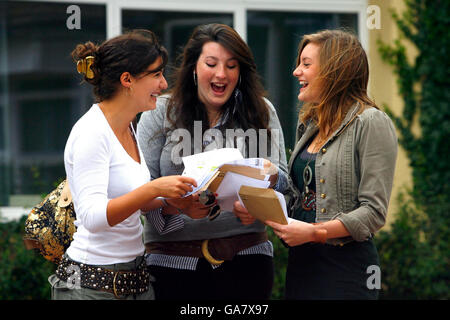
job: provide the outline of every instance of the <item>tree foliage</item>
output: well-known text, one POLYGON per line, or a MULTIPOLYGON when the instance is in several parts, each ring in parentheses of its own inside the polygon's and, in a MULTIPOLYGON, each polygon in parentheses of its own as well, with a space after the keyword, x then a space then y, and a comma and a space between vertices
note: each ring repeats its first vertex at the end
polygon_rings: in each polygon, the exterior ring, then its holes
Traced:
POLYGON ((449 147, 450 129, 450 58, 450 37, 448 33, 450 25, 450 2, 445 0, 406 0, 406 9, 401 16, 394 12, 393 17, 402 34, 391 46, 379 40, 379 50, 384 61, 392 65, 397 78, 400 94, 404 101, 404 108, 401 116, 396 116, 389 107, 385 105, 385 110, 393 120, 399 132, 399 143, 406 151, 412 169, 413 187, 400 198, 400 208, 390 232, 381 232, 377 240, 384 272, 385 298, 448 299, 450 295, 449 283, 450 278, 448 269, 450 253, 449 240, 450 191, 449 187, 450 177, 449 147), (404 45, 405 41, 410 41, 419 51, 411 63, 404 45), (417 123, 420 131, 415 134, 413 127, 417 123))

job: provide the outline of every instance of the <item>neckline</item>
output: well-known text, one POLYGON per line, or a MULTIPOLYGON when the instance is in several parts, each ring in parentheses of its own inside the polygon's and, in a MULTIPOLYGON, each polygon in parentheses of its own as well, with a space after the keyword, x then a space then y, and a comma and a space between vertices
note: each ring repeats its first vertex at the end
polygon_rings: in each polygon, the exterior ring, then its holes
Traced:
POLYGON ((317 154, 319 153, 311 153, 306 149, 308 148, 304 148, 300 153, 299 151, 298 157, 302 160, 311 162, 316 160, 317 154))
POLYGON ((320 148, 319 149, 317 152, 309 152, 308 150, 314 140, 318 134, 318 132, 316 132, 316 133, 312 135, 308 141, 306 142, 303 150, 302 153, 305 152, 306 152, 306 155, 311 156, 312 156, 316 157, 319 152, 320 148))
POLYGON ((139 165, 143 164, 142 163, 142 157, 141 153, 134 130, 131 121, 128 128, 132 127, 131 128, 131 134, 138 151, 139 161, 137 161, 128 153, 124 147, 120 142, 114 131, 111 127, 105 115, 100 107, 98 103, 95 104, 94 104, 100 113, 101 113, 102 117, 106 123, 115 140, 117 144, 119 144, 124 153, 128 156, 127 157, 135 163, 139 165))

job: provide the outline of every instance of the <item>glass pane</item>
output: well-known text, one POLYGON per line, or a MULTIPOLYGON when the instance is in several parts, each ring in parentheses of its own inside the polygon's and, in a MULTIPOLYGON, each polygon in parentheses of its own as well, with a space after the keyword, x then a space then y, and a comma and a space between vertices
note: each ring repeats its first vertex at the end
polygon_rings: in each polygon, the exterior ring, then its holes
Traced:
POLYGON ((297 97, 299 88, 298 81, 291 75, 294 69, 298 45, 303 35, 325 29, 333 29, 343 27, 357 31, 357 14, 320 13, 247 11, 248 42, 256 59, 258 71, 263 78, 264 85, 269 94, 269 98, 276 108, 284 131, 286 147, 293 148, 295 140, 295 129, 298 117, 299 103, 297 97))
MULTIPOLYGON (((199 12, 181 12, 163 11, 123 10, 122 15, 123 31, 139 28, 149 29, 155 33, 169 53, 169 63, 166 69, 167 76, 170 76, 171 67, 175 66, 176 57, 182 52, 183 48, 195 27, 202 24, 215 23, 219 23, 226 24, 232 27, 233 18, 232 14, 208 12, 209 13, 199 12)), ((170 77, 167 77, 170 86, 170 77)))
POLYGON ((0 15, 0 46, 2 54, 0 60, 0 122, 0 206, 13 205, 21 205, 16 200, 22 195, 48 193, 53 187, 54 183, 65 176, 63 154, 66 141, 72 126, 92 104, 91 86, 87 84, 80 85, 81 79, 70 56, 71 52, 78 43, 89 41, 100 43, 106 38, 106 5, 77 5, 75 9, 67 10, 71 4, 63 3, 8 1, 3 3, 0 15))

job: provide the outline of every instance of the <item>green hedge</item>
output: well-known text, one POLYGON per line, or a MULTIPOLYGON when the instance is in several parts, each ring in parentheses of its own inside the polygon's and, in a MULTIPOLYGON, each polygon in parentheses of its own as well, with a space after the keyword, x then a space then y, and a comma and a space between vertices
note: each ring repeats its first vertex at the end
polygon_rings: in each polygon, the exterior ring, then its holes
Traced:
POLYGON ((21 220, 4 223, 0 223, 0 246, 1 250, 0 259, 0 300, 37 300, 50 299, 50 286, 47 279, 51 274, 55 272, 56 265, 46 260, 39 254, 31 250, 26 250, 23 243, 25 216, 21 220))
POLYGON ((280 239, 276 236, 271 228, 267 228, 269 238, 273 245, 274 249, 274 282, 271 299, 274 300, 284 300, 284 294, 286 274, 286 269, 288 261, 288 250, 282 243, 280 239))
POLYGON ((380 293, 380 299, 390 300, 403 299, 450 299, 450 275, 448 270, 449 262, 448 239, 436 244, 430 232, 426 231, 427 217, 415 206, 414 201, 407 201, 402 193, 399 198, 401 206, 396 216, 396 220, 392 223, 390 231, 382 231, 374 238, 379 252, 382 275, 382 289, 380 293))

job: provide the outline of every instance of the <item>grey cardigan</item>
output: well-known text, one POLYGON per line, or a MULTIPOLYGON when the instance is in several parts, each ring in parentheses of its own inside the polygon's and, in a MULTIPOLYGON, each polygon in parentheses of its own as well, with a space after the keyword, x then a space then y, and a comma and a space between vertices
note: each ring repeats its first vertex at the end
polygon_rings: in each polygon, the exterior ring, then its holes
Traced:
MULTIPOLYGON (((171 126, 166 117, 169 96, 165 95, 158 98, 156 109, 142 114, 138 124, 138 141, 153 179, 163 176, 181 174, 184 168, 183 164, 177 164, 172 161, 172 153, 174 148, 174 144, 171 140, 171 135, 174 134, 174 130, 169 129, 171 126)), ((232 212, 222 212, 217 218, 210 222, 208 218, 198 219, 192 219, 185 215, 164 216, 167 225, 170 219, 182 219, 181 227, 177 227, 169 232, 161 232, 161 228, 153 223, 146 222, 144 228, 144 243, 159 241, 178 241, 199 240, 226 237, 241 234, 255 232, 260 232, 265 230, 265 225, 258 221, 248 226, 243 225, 232 212)), ((270 118, 268 127, 271 129, 278 129, 280 134, 278 143, 279 173, 285 172, 279 178, 284 179, 284 183, 279 184, 284 186, 280 192, 286 191, 288 186, 287 177, 287 167, 283 134, 280 123, 273 105, 265 98, 269 110, 270 118)), ((171 220, 170 225, 181 225, 172 221, 171 220)), ((245 158, 245 152, 241 151, 245 158)))
MULTIPOLYGON (((358 105, 354 105, 348 113, 341 125, 327 141, 323 147, 317 154, 315 167, 316 193, 316 222, 323 222, 335 219, 340 220, 352 236, 327 240, 329 244, 343 244, 353 240, 363 241, 369 238, 385 224, 387 211, 392 188, 398 146, 396 133, 391 119, 383 112, 375 108, 369 108, 357 115, 358 105)), ((289 176, 292 177, 292 168, 295 157, 308 141, 319 129, 316 125, 311 122, 307 125, 299 124, 297 131, 296 144, 288 165, 289 176)), ((289 205, 289 211, 291 215, 300 204, 300 192, 293 184, 290 177, 291 194, 289 205)))

